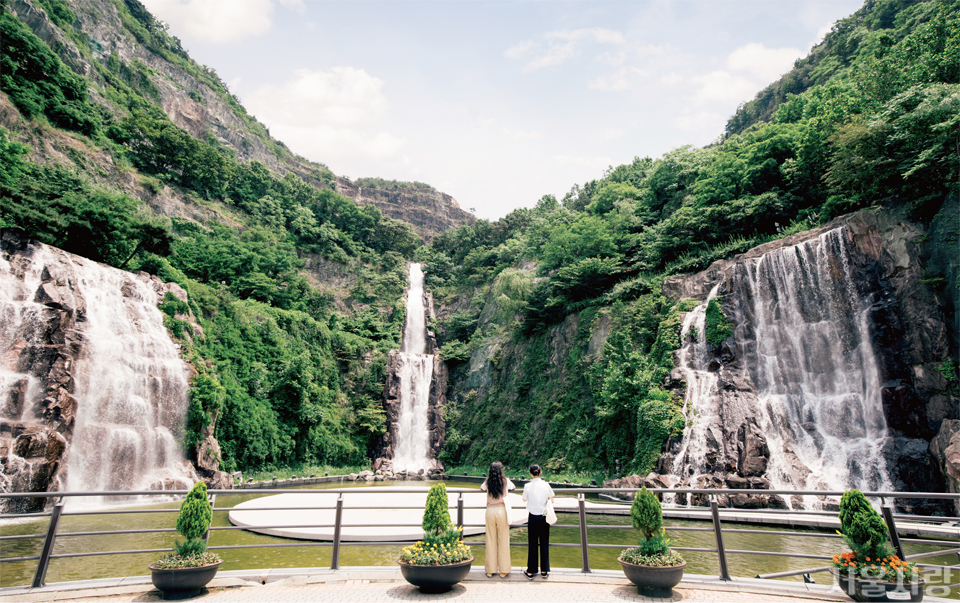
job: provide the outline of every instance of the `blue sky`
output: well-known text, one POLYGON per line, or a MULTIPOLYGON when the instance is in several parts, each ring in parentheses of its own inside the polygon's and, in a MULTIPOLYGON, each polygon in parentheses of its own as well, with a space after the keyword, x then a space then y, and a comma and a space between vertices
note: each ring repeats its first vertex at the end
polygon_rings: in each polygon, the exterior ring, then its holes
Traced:
POLYGON ((656 157, 683 144, 701 146, 717 139, 735 108, 792 67, 838 20, 860 8, 862 0, 555 1, 399 0, 140 0, 182 40, 194 60, 214 68, 253 115, 296 152, 350 178, 370 176, 426 182, 451 195, 481 218, 497 219, 517 207, 532 206, 543 193, 561 197, 575 184, 600 177, 605 169, 644 156, 656 157))

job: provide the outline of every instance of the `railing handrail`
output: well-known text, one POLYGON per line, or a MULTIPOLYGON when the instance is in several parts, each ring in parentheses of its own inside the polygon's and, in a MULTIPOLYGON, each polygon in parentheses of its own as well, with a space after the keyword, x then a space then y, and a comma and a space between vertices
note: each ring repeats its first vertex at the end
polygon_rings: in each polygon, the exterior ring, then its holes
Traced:
MULTIPOLYGON (((651 492, 665 494, 700 494, 723 495, 737 494, 760 495, 793 495, 823 497, 838 497, 844 495, 844 491, 757 489, 691 488, 646 488, 651 492)), ((109 497, 138 496, 176 496, 189 494, 190 489, 182 490, 158 490, 79 492, 0 492, 0 498, 109 497)), ((871 498, 890 498, 894 499, 915 498, 950 500, 960 500, 960 493, 914 492, 863 491, 864 496, 871 498)), ((332 493, 341 494, 357 493, 358 487, 348 488, 304 488, 262 488, 257 490, 267 490, 272 493, 332 493)), ((560 486, 563 494, 631 493, 639 491, 643 488, 607 488, 601 487, 579 488, 567 488, 560 486)), ((366 494, 424 493, 424 487, 418 488, 372 487, 362 491, 366 494)), ((210 495, 250 495, 249 489, 207 489, 210 495)), ((447 493, 475 493, 479 490, 468 488, 447 488, 447 493)))
MULTIPOLYGON (((38 560, 33 586, 42 586, 51 559, 122 554, 165 552, 169 549, 146 549, 52 554, 56 537, 113 535, 126 533, 173 532, 170 528, 58 533, 58 525, 63 515, 84 515, 85 511, 63 512, 67 497, 151 497, 158 498, 186 495, 189 490, 137 491, 18 493, 0 493, 0 498, 53 498, 57 501, 50 512, 13 515, 24 518, 51 517, 46 534, 15 536, 0 538, 6 540, 44 537, 40 556, 0 558, 0 563, 7 562, 38 560)), ((276 529, 285 528, 334 528, 333 541, 210 546, 210 550, 327 546, 332 547, 331 569, 339 569, 339 554, 342 546, 387 544, 367 541, 341 542, 341 528, 346 527, 385 527, 381 524, 343 523, 343 509, 420 509, 420 506, 349 506, 344 504, 344 494, 371 494, 424 493, 425 488, 365 488, 361 490, 354 488, 257 489, 264 496, 281 493, 336 495, 335 505, 313 505, 305 507, 268 507, 255 510, 336 510, 334 524, 216 526, 207 531, 276 529)), ((760 532, 770 535, 797 535, 802 533, 765 530, 722 529, 720 515, 736 513, 735 521, 744 514, 777 511, 769 509, 751 509, 719 507, 716 496, 734 494, 765 495, 840 496, 843 492, 783 490, 753 490, 681 488, 652 488, 648 491, 666 494, 710 494, 709 506, 684 506, 679 509, 701 511, 711 515, 702 519, 712 520, 713 528, 677 527, 678 531, 713 531, 717 542, 715 548, 673 547, 678 551, 716 553, 720 566, 720 580, 731 580, 726 561, 726 554, 764 555, 822 560, 830 557, 796 553, 726 549, 722 533, 747 533, 760 532)), ((577 494, 576 509, 566 509, 580 516, 578 524, 559 524, 554 527, 579 530, 579 542, 550 544, 559 547, 579 547, 582 552, 582 572, 590 572, 589 549, 625 548, 619 544, 589 544, 588 536, 589 529, 633 529, 629 526, 587 525, 586 515, 600 512, 587 509, 585 495, 599 493, 634 493, 640 488, 595 488, 562 488, 561 493, 577 494)), ((960 494, 905 492, 864 492, 865 496, 881 499, 881 511, 894 547, 901 558, 914 559, 960 552, 960 540, 923 540, 929 544, 952 547, 947 550, 906 556, 903 552, 890 500, 901 498, 960 499, 960 494)), ((464 506, 462 493, 480 493, 474 488, 448 488, 447 492, 453 495, 449 507, 456 510, 458 526, 479 527, 484 524, 464 524, 463 509, 479 509, 483 506, 464 506)), ((830 566, 758 576, 771 578, 825 571, 830 566)), ((207 490, 213 503, 217 495, 247 494, 249 489, 235 490, 207 490)), ((137 512, 121 509, 96 509, 87 513, 103 514, 137 512)), ((784 513, 797 514, 810 513, 835 516, 835 512, 813 511, 793 511, 784 509, 784 513)), ((810 532, 801 535, 813 537, 838 538, 835 534, 810 532)), ((215 512, 229 512, 236 507, 214 507, 215 512)), ((932 516, 941 521, 960 519, 932 516)), ((415 541, 389 541, 395 545, 415 541)), ((418 528, 420 524, 395 524, 418 528)), ((905 538, 902 542, 914 542, 918 540, 905 538)), ((923 516, 914 516, 910 519, 922 520, 923 516)), ((510 546, 525 546, 523 542, 510 546)), ((172 508, 163 512, 177 512, 172 508)), ((922 564, 926 567, 941 567, 922 564)))

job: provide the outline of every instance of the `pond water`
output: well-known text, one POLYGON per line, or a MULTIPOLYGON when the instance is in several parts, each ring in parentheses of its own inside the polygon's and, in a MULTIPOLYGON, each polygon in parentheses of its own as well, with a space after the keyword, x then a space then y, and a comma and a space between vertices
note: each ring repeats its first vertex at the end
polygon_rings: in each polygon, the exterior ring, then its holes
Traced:
MULTIPOLYGON (((65 536, 65 533, 174 527, 178 502, 139 506, 134 509, 168 511, 142 514, 69 515, 69 509, 62 517, 54 554, 141 549, 169 549, 180 535, 173 531, 163 533, 65 536)), ((730 553, 733 549, 829 556, 846 549, 840 539, 766 533, 780 530, 809 534, 828 533, 811 529, 763 527, 723 523, 730 575, 745 577, 828 565, 828 561, 730 553), (738 534, 728 530, 754 530, 762 533, 738 534)), ((295 545, 282 548, 238 549, 220 550, 223 571, 263 568, 289 568, 330 567, 332 547, 236 530, 213 530, 210 539, 210 547, 261 544, 282 544, 295 545)), ((144 553, 52 559, 46 578, 47 583, 110 577, 149 575, 148 566, 163 553, 144 553)), ((33 520, 6 520, 0 527, 0 536, 40 534, 41 538, 0 542, 0 558, 39 555, 49 518, 33 520)), ((639 533, 631 528, 629 516, 587 515, 588 526, 603 526, 588 530, 590 544, 615 544, 625 548, 636 545, 639 533)), ((340 556, 340 566, 394 566, 403 544, 375 545, 344 543, 340 556)), ((716 548, 711 522, 667 519, 664 524, 676 547, 716 548), (712 528, 706 532, 670 530, 676 528, 712 528)), ((0 567, 0 588, 31 583, 36 567, 36 561, 2 563, 0 567)), ((551 528, 551 543, 579 544, 578 517, 573 514, 559 514, 559 523, 551 528)), ((682 552, 688 563, 687 574, 719 575, 716 553, 682 552)), ((579 547, 550 547, 552 568, 581 568, 581 553, 579 547)), ((620 570, 617 560, 621 547, 606 549, 590 548, 590 568, 620 570)), ((227 509, 242 502, 275 494, 270 490, 239 490, 237 494, 217 495, 216 507, 227 509)), ((526 528, 511 529, 511 542, 524 545, 511 547, 512 566, 519 568, 526 565, 526 528)), ((307 488, 337 488, 383 486, 425 486, 432 482, 349 482, 312 485, 307 488)), ((953 570, 953 575, 929 575, 928 584, 952 584, 960 582, 960 571, 953 570)), ((955 554, 924 558, 923 563, 948 566, 957 563, 955 554)), ((919 543, 906 543, 907 554, 935 551, 940 547, 919 543)), ((215 511, 212 527, 230 527, 226 511, 215 511)), ((476 567, 484 564, 484 545, 473 545, 476 567)), ((447 488, 478 488, 476 483, 446 481, 447 488)), ((827 584, 832 581, 828 573, 813 574, 816 583, 827 584)), ((468 544, 484 541, 483 535, 464 538, 468 544)), ((798 575, 785 580, 802 580, 798 575)), ((954 588, 950 598, 958 598, 954 588)))

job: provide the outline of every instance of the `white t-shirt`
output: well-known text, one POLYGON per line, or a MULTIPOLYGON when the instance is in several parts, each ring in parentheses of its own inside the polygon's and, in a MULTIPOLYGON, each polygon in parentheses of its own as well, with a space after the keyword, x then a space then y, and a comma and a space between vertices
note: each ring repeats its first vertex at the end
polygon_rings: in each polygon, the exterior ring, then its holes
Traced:
POLYGON ((522 498, 527 504, 527 509, 530 514, 535 515, 544 515, 548 500, 554 497, 554 493, 550 485, 538 477, 528 482, 524 487, 522 498))

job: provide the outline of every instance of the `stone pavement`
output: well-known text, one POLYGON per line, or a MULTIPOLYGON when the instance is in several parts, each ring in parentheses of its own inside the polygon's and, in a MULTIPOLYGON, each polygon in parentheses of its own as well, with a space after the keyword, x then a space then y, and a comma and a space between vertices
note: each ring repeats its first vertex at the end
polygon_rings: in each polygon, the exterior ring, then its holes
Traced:
MULTIPOLYGON (((463 603, 526 601, 541 603, 587 602, 676 601, 719 603, 833 601, 850 601, 845 595, 827 586, 774 580, 737 579, 730 582, 721 582, 714 577, 690 575, 675 589, 673 599, 653 599, 641 596, 619 571, 600 570, 584 575, 578 570, 557 570, 546 579, 527 580, 518 568, 506 579, 487 579, 480 569, 474 569, 465 581, 444 594, 424 594, 404 581, 397 567, 354 568, 336 571, 312 568, 292 570, 237 571, 221 572, 204 593, 192 600, 207 603, 304 602, 352 603, 357 602, 435 601, 463 603)), ((68 601, 72 603, 149 603, 162 601, 160 593, 152 587, 149 576, 53 584, 37 589, 25 587, 0 589, 0 603, 26 603, 50 601, 68 601)), ((927 596, 926 601, 941 601, 927 596)))

